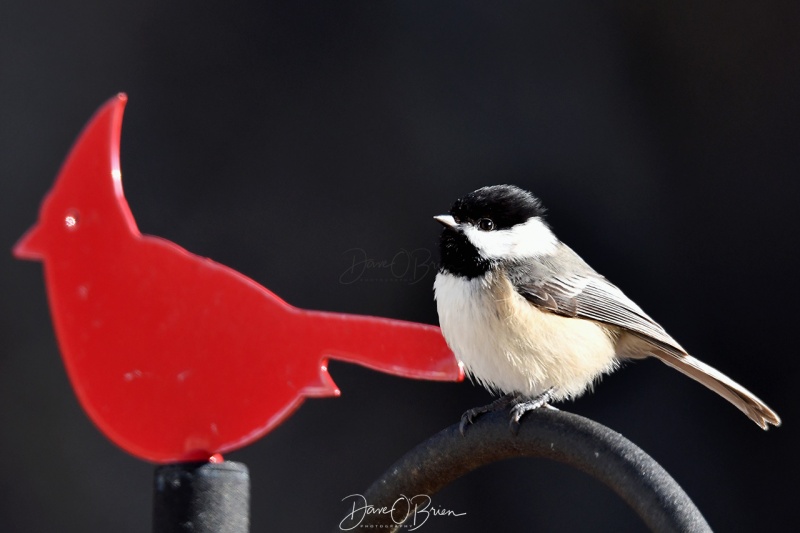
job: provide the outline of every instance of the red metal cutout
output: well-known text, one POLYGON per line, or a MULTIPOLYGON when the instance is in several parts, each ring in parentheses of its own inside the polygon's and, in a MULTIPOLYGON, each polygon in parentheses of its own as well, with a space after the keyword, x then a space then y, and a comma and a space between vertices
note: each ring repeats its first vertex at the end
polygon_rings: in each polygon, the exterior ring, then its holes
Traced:
POLYGON ((364 316, 302 310, 290 305, 254 281, 225 266, 193 254, 164 239, 140 234, 123 194, 119 161, 119 146, 123 109, 128 98, 122 93, 108 101, 90 121, 72 149, 42 207, 38 223, 14 246, 15 257, 43 261, 49 302, 62 355, 76 395, 93 421, 113 442, 137 457, 156 462, 201 460, 242 447, 274 428, 308 397, 338 396, 340 392, 326 370, 328 357, 411 378, 455 381, 464 376, 436 326, 364 316))

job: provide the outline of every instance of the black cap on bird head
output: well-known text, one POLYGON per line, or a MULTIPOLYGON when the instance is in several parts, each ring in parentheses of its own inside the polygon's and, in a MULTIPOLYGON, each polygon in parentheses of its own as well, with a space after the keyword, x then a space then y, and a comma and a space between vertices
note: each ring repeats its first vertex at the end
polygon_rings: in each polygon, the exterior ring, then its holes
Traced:
POLYGON ((527 221, 532 217, 540 217, 544 215, 545 210, 540 201, 529 192, 512 185, 494 185, 480 188, 455 201, 450 210, 450 214, 458 221, 477 221, 483 218, 489 218, 494 222, 496 229, 506 229, 527 221))

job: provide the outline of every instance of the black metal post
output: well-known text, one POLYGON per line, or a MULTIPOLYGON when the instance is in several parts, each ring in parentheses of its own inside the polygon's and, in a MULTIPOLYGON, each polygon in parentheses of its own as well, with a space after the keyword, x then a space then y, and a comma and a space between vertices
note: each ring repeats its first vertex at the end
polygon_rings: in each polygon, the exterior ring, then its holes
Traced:
MULTIPOLYGON (((592 420, 559 410, 540 409, 526 414, 517 436, 510 433, 508 411, 498 411, 482 415, 461 436, 458 423, 443 430, 409 452, 388 469, 364 494, 365 501, 376 508, 391 508, 401 495, 432 495, 461 476, 477 468, 502 459, 527 456, 552 459, 582 470, 606 484, 628 503, 653 532, 711 532, 710 527, 700 512, 676 481, 654 460, 638 447, 618 433, 592 420)), ((398 515, 376 513, 343 521, 339 529, 370 529, 384 531, 398 531, 402 525, 395 523, 398 515)))
POLYGON ((249 520, 250 486, 248 469, 243 463, 224 461, 219 463, 184 463, 165 465, 156 468, 154 478, 153 533, 249 533, 249 520))

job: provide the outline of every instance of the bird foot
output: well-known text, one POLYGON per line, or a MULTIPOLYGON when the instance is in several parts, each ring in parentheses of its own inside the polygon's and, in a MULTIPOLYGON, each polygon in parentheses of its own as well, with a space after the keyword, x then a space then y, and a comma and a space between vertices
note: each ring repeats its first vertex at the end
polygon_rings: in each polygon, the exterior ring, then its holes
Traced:
POLYGON ((460 423, 459 428, 461 435, 463 436, 468 426, 472 424, 477 417, 487 413, 505 409, 510 405, 516 404, 522 401, 522 397, 515 393, 509 393, 493 401, 487 405, 470 409, 463 413, 460 423))
POLYGON ((522 416, 531 411, 542 408, 558 410, 548 403, 552 398, 555 389, 552 387, 534 398, 524 399, 513 405, 511 409, 511 415, 509 423, 509 429, 514 435, 518 434, 520 428, 522 416))
POLYGON ((518 393, 510 393, 503 396, 484 406, 471 409, 467 411, 462 415, 459 427, 460 432, 463 437, 468 426, 472 424, 477 417, 483 414, 500 410, 504 410, 511 406, 509 428, 514 435, 518 434, 521 417, 526 413, 532 410, 544 407, 552 409, 557 409, 548 404, 553 395, 554 389, 552 387, 534 398, 530 398, 518 393))

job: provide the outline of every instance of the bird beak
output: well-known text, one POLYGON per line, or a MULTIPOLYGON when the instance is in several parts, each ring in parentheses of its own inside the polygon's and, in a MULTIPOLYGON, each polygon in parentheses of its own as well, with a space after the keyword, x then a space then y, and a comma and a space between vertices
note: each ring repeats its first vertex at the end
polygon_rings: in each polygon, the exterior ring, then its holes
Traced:
POLYGON ((453 229, 457 227, 458 225, 453 217, 449 215, 439 215, 432 218, 447 228, 453 229))
POLYGON ((43 241, 42 233, 37 225, 33 225, 15 245, 12 252, 17 259, 34 260, 43 260, 45 248, 43 241))

